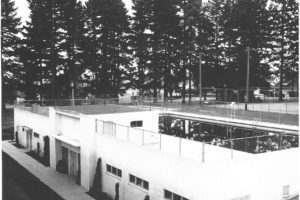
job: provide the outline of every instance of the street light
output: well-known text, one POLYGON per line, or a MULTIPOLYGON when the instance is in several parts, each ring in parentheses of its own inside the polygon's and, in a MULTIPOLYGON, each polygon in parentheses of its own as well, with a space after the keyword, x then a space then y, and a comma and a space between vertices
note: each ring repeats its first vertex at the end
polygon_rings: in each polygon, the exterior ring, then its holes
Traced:
POLYGON ((75 106, 75 93, 76 83, 77 73, 77 69, 80 67, 81 63, 77 60, 74 64, 73 79, 71 82, 72 98, 71 96, 72 100, 72 106, 75 106))
POLYGON ((74 83, 72 80, 70 85, 71 87, 71 93, 72 91, 71 98, 71 105, 74 106, 75 106, 74 97, 74 83))
POLYGON ((202 61, 201 56, 204 54, 200 53, 199 56, 199 102, 201 106, 202 94, 202 65, 201 67, 202 61))
POLYGON ((247 72, 246 87, 246 97, 245 106, 245 110, 247 110, 247 104, 249 101, 249 78, 250 62, 250 47, 248 47, 246 48, 247 56, 247 72))

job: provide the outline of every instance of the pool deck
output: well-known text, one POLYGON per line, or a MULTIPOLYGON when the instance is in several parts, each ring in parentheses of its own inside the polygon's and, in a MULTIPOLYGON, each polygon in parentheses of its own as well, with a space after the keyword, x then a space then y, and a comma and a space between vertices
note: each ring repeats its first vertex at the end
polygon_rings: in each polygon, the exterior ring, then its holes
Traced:
POLYGON ((28 151, 26 148, 22 149, 17 148, 7 141, 2 141, 2 151, 12 158, 34 176, 38 178, 41 182, 48 186, 51 190, 58 194, 58 195, 64 199, 71 200, 94 200, 93 198, 86 194, 87 190, 86 190, 75 183, 75 178, 58 172, 54 168, 46 167, 31 157, 24 153, 28 151))

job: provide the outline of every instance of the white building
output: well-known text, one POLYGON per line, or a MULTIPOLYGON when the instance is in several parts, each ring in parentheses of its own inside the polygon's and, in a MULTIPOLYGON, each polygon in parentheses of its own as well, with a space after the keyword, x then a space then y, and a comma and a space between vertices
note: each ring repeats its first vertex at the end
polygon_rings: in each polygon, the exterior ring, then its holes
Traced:
POLYGON ((44 108, 33 109, 15 108, 14 115, 15 130, 17 131, 20 144, 34 151, 38 150, 38 142, 40 147, 39 152, 41 156, 45 154, 44 147, 48 145, 44 138, 49 137, 50 167, 55 168, 59 160, 63 160, 68 165, 68 173, 75 177, 80 175, 81 180, 80 185, 89 190, 93 184, 98 159, 101 158, 101 190, 114 199, 116 192, 116 184, 119 184, 119 200, 143 200, 147 194, 151 200, 159 200, 163 199, 180 200, 188 199, 193 200, 216 200, 220 199, 229 200, 235 199, 280 200, 299 193, 299 162, 298 158, 299 148, 259 154, 253 154, 237 151, 171 136, 160 134, 158 128, 159 112, 113 105, 85 105, 83 106, 49 108, 48 114, 40 114, 44 108))

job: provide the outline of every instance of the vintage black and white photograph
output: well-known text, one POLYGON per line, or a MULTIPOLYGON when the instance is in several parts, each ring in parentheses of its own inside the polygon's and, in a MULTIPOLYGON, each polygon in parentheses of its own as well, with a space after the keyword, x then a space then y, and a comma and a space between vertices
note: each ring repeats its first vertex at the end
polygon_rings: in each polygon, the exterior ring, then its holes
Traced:
POLYGON ((300 165, 299 136, 299 0, 1 0, 1 64, 2 158, 2 200, 299 200, 300 165))

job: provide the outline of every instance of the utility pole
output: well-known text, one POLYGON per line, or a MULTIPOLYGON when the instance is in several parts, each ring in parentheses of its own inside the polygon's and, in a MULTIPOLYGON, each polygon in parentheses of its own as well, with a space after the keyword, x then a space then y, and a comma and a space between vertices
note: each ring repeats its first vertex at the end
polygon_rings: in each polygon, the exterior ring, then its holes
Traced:
POLYGON ((199 101, 200 105, 202 104, 201 99, 202 101, 202 61, 201 57, 202 55, 200 52, 199 59, 199 101))
POLYGON ((246 97, 245 106, 245 110, 247 110, 247 105, 249 101, 249 79, 250 63, 250 47, 248 47, 246 48, 247 56, 247 70, 246 85, 246 97))
POLYGON ((55 85, 56 77, 56 71, 54 63, 54 52, 55 48, 54 43, 54 0, 52 0, 51 19, 51 70, 52 74, 51 95, 53 100, 57 99, 56 98, 56 83, 55 85))

